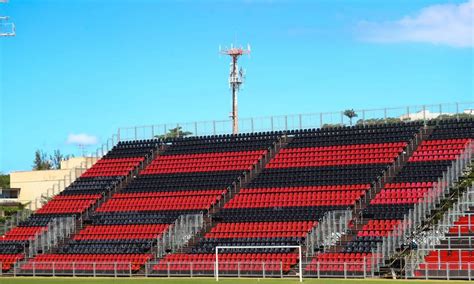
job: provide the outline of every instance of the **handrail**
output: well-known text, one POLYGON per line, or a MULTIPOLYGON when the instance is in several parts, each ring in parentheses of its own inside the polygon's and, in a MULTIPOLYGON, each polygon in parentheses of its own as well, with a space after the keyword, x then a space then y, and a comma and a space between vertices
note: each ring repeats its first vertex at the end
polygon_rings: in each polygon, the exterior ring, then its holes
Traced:
MULTIPOLYGON (((382 243, 379 243, 375 252, 382 254, 382 260, 387 260, 395 253, 396 249, 400 247, 407 242, 411 242, 412 235, 422 223, 426 217, 436 206, 450 189, 453 184, 458 181, 464 169, 471 164, 474 150, 474 141, 470 141, 464 149, 443 174, 443 176, 424 197, 421 201, 414 206, 404 218, 404 220, 393 229, 394 234, 383 238, 382 243)), ((384 263, 381 261, 378 265, 380 266, 384 263)))

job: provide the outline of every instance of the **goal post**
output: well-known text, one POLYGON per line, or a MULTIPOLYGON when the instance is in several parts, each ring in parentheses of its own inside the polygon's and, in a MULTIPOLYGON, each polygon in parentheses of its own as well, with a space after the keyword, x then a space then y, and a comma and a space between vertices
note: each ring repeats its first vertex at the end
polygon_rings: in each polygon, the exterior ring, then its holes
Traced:
POLYGON ((219 250, 226 249, 258 249, 279 248, 289 248, 293 249, 297 248, 298 249, 299 257, 299 278, 300 282, 303 282, 302 267, 302 246, 300 245, 283 245, 281 246, 216 246, 215 249, 215 273, 216 281, 219 281, 219 250))

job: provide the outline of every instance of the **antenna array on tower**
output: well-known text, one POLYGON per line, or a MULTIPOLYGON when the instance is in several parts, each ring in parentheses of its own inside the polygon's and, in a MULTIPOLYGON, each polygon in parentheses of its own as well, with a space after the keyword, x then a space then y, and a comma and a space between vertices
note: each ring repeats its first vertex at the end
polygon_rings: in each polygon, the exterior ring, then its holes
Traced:
POLYGON ((243 55, 249 55, 251 51, 250 46, 251 45, 247 45, 247 49, 234 47, 231 43, 231 47, 222 49, 219 46, 219 53, 227 55, 232 58, 230 65, 229 83, 232 93, 232 112, 230 116, 232 118, 233 124, 232 128, 233 134, 238 134, 238 92, 245 78, 245 70, 238 67, 238 58, 243 55))

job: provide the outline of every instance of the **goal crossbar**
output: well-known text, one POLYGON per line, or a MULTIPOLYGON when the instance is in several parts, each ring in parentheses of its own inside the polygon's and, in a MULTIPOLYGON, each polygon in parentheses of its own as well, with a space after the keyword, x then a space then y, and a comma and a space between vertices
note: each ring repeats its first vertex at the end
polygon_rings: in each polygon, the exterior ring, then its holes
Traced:
POLYGON ((215 271, 216 281, 219 281, 219 260, 218 253, 219 255, 219 250, 226 249, 256 249, 277 248, 293 248, 293 249, 297 248, 299 253, 299 279, 301 283, 303 281, 302 272, 302 252, 301 245, 282 245, 280 246, 216 246, 215 249, 215 266, 216 264, 215 271))

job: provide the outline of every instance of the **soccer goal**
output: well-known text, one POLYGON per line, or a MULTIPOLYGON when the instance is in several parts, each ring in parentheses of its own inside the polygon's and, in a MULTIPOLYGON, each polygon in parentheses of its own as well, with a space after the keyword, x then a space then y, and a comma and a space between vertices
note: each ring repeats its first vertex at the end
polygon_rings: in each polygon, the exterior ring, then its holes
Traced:
POLYGON ((219 281, 219 250, 228 249, 259 249, 278 248, 289 248, 296 249, 297 247, 299 254, 299 278, 300 282, 303 282, 302 267, 302 249, 300 245, 288 245, 284 246, 216 246, 215 251, 215 273, 216 281, 219 281))

